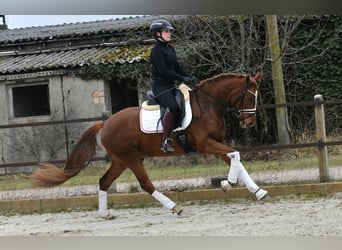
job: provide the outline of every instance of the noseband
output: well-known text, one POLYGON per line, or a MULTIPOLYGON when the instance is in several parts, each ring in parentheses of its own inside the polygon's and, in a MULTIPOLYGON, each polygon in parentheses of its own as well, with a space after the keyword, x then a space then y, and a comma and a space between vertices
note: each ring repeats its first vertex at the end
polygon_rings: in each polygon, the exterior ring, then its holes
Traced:
POLYGON ((258 95, 257 90, 254 94, 252 91, 248 90, 247 91, 241 98, 240 105, 240 107, 243 106, 243 102, 244 96, 248 93, 249 93, 255 96, 255 104, 254 108, 248 109, 239 109, 236 111, 235 112, 236 117, 240 118, 243 113, 254 114, 256 113, 257 97, 257 93, 258 95))
POLYGON ((239 96, 235 102, 232 106, 228 108, 230 110, 228 111, 233 111, 236 117, 239 118, 239 121, 243 121, 249 117, 256 114, 257 98, 257 94, 258 94, 257 90, 254 94, 251 90, 248 89, 247 85, 247 81, 245 81, 243 90, 241 92, 239 96), (234 108, 239 101, 239 107, 243 107, 244 105, 244 99, 247 93, 254 95, 255 97, 255 104, 254 108, 246 109, 241 109, 235 110, 235 108, 234 108), (249 115, 244 118, 240 118, 243 113, 248 113, 249 115))

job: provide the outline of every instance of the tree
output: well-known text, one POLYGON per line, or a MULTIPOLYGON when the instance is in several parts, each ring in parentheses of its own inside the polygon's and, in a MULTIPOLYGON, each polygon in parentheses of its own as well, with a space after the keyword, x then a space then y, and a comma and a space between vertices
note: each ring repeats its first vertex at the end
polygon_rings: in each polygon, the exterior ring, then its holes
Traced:
MULTIPOLYGON (((278 30, 277 25, 277 17, 274 15, 266 15, 267 30, 268 38, 268 42, 270 51, 270 55, 272 70, 273 81, 273 85, 275 97, 275 104, 282 104, 286 103, 285 90, 283 76, 282 63, 280 51, 278 30)), ((278 142, 281 144, 289 144, 290 142, 288 118, 287 109, 286 107, 277 107, 276 110, 277 130, 278 134, 278 142)))
MULTIPOLYGON (((177 50, 181 64, 185 66, 187 70, 200 79, 204 79, 223 72, 243 73, 253 75, 262 70, 267 62, 266 57, 267 48, 265 44, 266 37, 265 33, 264 16, 255 15, 251 16, 244 16, 192 16, 186 20, 179 23, 175 22, 175 31, 173 35, 177 42, 176 50, 177 50)), ((259 142, 269 141, 273 136, 273 131, 267 129, 268 123, 267 113, 263 110, 259 110, 259 117, 257 129, 246 130, 240 129, 238 121, 232 113, 227 113, 226 121, 229 139, 237 141, 242 145, 250 145, 255 144, 255 137, 259 142)), ((263 95, 267 96, 268 91, 266 84, 260 83, 266 91, 262 90, 259 95, 259 102, 263 103, 263 95)))

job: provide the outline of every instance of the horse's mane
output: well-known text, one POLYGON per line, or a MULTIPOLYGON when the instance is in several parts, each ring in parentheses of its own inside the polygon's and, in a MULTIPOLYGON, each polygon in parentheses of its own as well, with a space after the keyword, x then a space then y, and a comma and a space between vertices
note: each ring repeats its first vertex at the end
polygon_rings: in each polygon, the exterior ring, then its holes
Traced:
POLYGON ((205 79, 206 80, 199 81, 201 82, 197 85, 199 86, 203 86, 205 84, 218 81, 227 78, 246 78, 247 76, 246 74, 242 74, 228 73, 222 73, 213 77, 205 79))

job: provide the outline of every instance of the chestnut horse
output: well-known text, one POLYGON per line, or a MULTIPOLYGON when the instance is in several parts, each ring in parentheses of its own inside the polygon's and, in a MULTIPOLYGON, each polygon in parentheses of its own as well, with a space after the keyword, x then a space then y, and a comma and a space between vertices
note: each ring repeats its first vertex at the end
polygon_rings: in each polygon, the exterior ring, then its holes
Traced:
MULTIPOLYGON (((178 132, 173 133, 174 143, 174 153, 165 153, 161 151, 160 144, 162 137, 162 133, 146 134, 140 130, 139 117, 140 107, 130 107, 117 112, 105 121, 98 121, 84 133, 71 152, 63 169, 48 163, 39 163, 43 168, 38 168, 32 176, 33 184, 39 187, 50 187, 59 185, 79 173, 87 164, 96 152, 97 144, 96 134, 102 129, 101 136, 102 144, 111 160, 110 169, 99 179, 99 212, 102 217, 108 216, 107 209, 107 191, 111 185, 125 169, 129 168, 135 175, 142 189, 150 194, 164 206, 180 216, 183 209, 163 194, 155 189, 148 176, 143 164, 144 157, 165 156, 173 156, 185 154, 184 149, 175 138, 178 132)), ((239 118, 240 126, 246 128, 253 126, 256 122, 256 111, 258 87, 257 81, 261 76, 260 72, 253 77, 246 75, 224 73, 202 81, 192 88, 190 92, 190 98, 193 115, 190 125, 184 131, 190 145, 197 153, 218 155, 230 166, 227 179, 221 182, 222 189, 226 191, 237 183, 238 177, 256 197, 259 201, 267 196, 267 191, 259 188, 250 177, 241 163, 239 152, 228 146, 225 140, 226 129, 224 115, 228 108, 232 109, 239 118)))

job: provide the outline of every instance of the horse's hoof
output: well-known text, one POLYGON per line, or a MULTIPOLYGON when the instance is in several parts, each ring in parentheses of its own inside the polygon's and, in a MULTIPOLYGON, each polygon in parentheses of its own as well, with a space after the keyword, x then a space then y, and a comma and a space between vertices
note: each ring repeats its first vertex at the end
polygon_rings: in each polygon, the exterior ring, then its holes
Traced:
POLYGON ((263 189, 259 188, 255 193, 257 200, 262 200, 266 198, 268 194, 268 191, 267 191, 263 189))
POLYGON ((173 209, 172 207, 172 213, 177 213, 175 214, 180 215, 184 212, 183 208, 179 207, 181 206, 175 205, 173 209))
POLYGON ((111 220, 116 219, 116 216, 109 214, 111 213, 107 213, 105 214, 100 214, 99 217, 106 220, 111 220))
POLYGON ((224 180, 220 182, 223 193, 224 192, 225 192, 229 191, 232 187, 232 185, 227 181, 229 180, 224 180))

